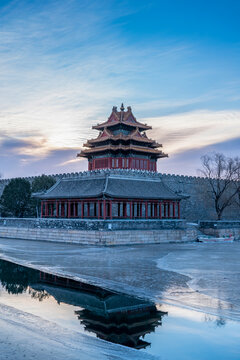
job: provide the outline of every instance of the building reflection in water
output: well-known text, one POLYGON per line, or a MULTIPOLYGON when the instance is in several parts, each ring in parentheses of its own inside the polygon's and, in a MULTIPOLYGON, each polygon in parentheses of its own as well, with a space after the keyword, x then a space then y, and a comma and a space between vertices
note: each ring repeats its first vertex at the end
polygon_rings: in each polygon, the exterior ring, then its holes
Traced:
POLYGON ((11 294, 19 294, 27 291, 32 297, 41 301, 52 295, 59 304, 63 303, 82 308, 74 312, 86 331, 93 333, 98 337, 105 340, 138 349, 145 348, 151 344, 143 339, 145 335, 154 331, 156 327, 162 325, 162 317, 168 313, 158 310, 153 302, 122 294, 112 292, 99 287, 74 280, 42 272, 2 260, 0 260, 0 280, 3 287, 11 294))
POLYGON ((153 332, 156 327, 162 324, 162 317, 165 313, 157 310, 155 306, 147 303, 145 303, 134 305, 128 305, 126 304, 122 306, 121 301, 123 297, 119 296, 117 300, 114 296, 105 300, 110 304, 109 308, 102 312, 92 311, 85 309, 77 311, 76 312, 81 323, 84 324, 86 330, 95 333, 100 338, 104 340, 139 349, 144 348, 150 345, 150 343, 141 339, 148 333, 153 332), (115 302, 116 300, 119 301, 119 308, 111 308, 111 301, 115 302))

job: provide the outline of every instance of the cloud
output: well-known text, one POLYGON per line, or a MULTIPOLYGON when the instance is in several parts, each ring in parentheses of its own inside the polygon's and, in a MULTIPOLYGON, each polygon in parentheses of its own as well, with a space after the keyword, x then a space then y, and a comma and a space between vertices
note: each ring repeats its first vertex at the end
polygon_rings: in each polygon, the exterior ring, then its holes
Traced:
POLYGON ((106 120, 113 105, 119 105, 122 101, 133 107, 134 112, 140 121, 147 122, 154 126, 150 135, 164 145, 164 151, 169 153, 170 157, 233 138, 239 129, 238 86, 235 75, 226 79, 225 72, 209 53, 200 49, 197 45, 177 38, 155 37, 147 41, 138 36, 130 38, 128 27, 131 23, 133 14, 142 10, 145 5, 121 1, 64 1, 50 0, 42 2, 35 0, 9 1, 7 6, 0 6, 0 110, 0 169, 6 176, 27 175, 44 172, 76 171, 87 167, 85 162, 75 158, 76 154, 86 139, 97 137, 97 132, 91 129, 92 125, 106 120), (232 98, 237 109, 232 108, 232 98))
POLYGON ((8 136, 19 137, 22 132, 24 137, 31 137, 31 133, 39 133, 45 140, 45 150, 54 148, 73 147, 81 146, 88 136, 94 137, 96 133, 90 129, 94 123, 101 121, 108 116, 112 106, 119 103, 126 98, 133 99, 139 88, 137 84, 144 71, 150 79, 151 74, 145 70, 154 67, 158 68, 162 62, 166 62, 169 56, 177 57, 183 55, 186 47, 175 42, 168 44, 151 45, 143 47, 128 43, 119 35, 119 27, 113 21, 135 11, 134 7, 128 7, 118 12, 116 6, 114 13, 108 3, 118 6, 115 2, 104 2, 100 5, 94 1, 90 6, 88 1, 73 1, 60 3, 55 1, 47 1, 48 6, 40 6, 36 0, 31 4, 25 0, 25 8, 16 3, 2 10, 4 26, 0 27, 0 80, 1 84, 0 93, 0 131, 8 136))
POLYGON ((164 148, 170 155, 180 153, 192 149, 197 149, 233 139, 240 134, 240 129, 239 125, 240 121, 240 111, 230 110, 220 111, 199 110, 201 111, 195 111, 167 116, 141 119, 142 122, 146 122, 152 125, 153 130, 148 133, 158 140, 158 142, 163 143, 164 148))
POLYGON ((190 149, 179 153, 174 154, 168 158, 164 159, 160 159, 158 162, 158 171, 165 173, 199 176, 199 169, 201 169, 201 156, 208 154, 212 154, 216 152, 224 153, 227 156, 232 157, 239 156, 240 140, 240 136, 233 139, 197 148, 190 149))
POLYGON ((38 175, 43 173, 47 174, 51 174, 67 172, 74 172, 84 170, 87 168, 87 162, 81 159, 76 159, 76 156, 79 149, 73 148, 58 148, 53 149, 45 148, 44 142, 40 143, 35 141, 10 138, 4 138, 0 143, 0 173, 5 178, 21 176, 21 177, 25 176, 38 175))

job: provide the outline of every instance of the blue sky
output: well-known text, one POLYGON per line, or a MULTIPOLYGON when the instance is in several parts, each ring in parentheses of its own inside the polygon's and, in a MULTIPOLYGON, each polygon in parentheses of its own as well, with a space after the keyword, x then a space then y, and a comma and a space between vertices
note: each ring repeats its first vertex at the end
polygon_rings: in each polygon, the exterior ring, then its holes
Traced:
POLYGON ((97 132, 92 130, 90 126, 107 119, 113 105, 131 105, 137 118, 154 126, 149 135, 163 144, 163 150, 169 154, 169 158, 160 160, 158 169, 163 172, 195 175, 200 165, 200 156, 208 152, 220 151, 230 156, 238 156, 240 145, 240 28, 239 21, 240 1, 160 1, 139 1, 35 0, 0 1, 0 173, 6 177, 85 170, 88 166, 84 160, 75 158, 86 139, 97 136, 97 132))

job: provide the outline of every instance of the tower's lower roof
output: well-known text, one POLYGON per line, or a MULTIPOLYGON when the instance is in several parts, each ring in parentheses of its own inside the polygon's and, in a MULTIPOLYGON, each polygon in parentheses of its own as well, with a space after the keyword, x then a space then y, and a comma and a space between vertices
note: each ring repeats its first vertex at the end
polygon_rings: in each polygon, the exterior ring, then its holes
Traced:
POLYGON ((119 171, 107 169, 107 170, 84 172, 82 176, 61 179, 52 187, 44 193, 40 194, 35 194, 35 197, 43 199, 75 199, 98 198, 104 197, 109 198, 132 199, 181 200, 183 197, 173 191, 167 186, 164 183, 159 176, 153 176, 152 173, 145 171, 123 170, 119 171))

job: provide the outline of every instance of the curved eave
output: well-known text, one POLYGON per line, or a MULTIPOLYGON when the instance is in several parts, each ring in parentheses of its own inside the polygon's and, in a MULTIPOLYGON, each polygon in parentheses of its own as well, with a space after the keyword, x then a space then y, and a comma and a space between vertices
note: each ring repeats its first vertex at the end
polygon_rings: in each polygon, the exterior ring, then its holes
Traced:
MULTIPOLYGON (((142 200, 143 199, 144 201, 149 200, 149 201, 153 200, 174 201, 174 200, 179 201, 183 199, 183 198, 176 195, 176 197, 168 197, 160 196, 162 197, 157 197, 151 196, 153 197, 147 197, 141 196, 141 199, 140 198, 136 196, 137 197, 132 197, 121 195, 121 199, 136 200, 142 200)), ((107 192, 103 194, 110 199, 110 198, 115 199, 119 199, 120 197, 116 195, 109 193, 108 194, 107 192)))
POLYGON ((106 197, 110 199, 117 199, 140 200, 145 200, 143 201, 149 200, 149 201, 153 200, 174 201, 174 200, 178 201, 189 198, 190 196, 184 197, 186 196, 180 196, 176 194, 176 196, 173 195, 169 196, 144 196, 142 193, 141 197, 132 195, 133 196, 129 196, 129 194, 126 196, 123 194, 120 195, 109 192, 105 191, 107 192, 101 191, 103 192, 98 193, 81 196, 79 196, 79 197, 75 195, 73 196, 69 195, 53 196, 46 194, 48 193, 42 194, 37 194, 33 197, 43 200, 55 200, 57 201, 63 199, 69 200, 68 199, 74 200, 89 199, 95 200, 96 198, 101 199, 102 197, 106 197))
POLYGON ((119 124, 123 124, 131 127, 134 128, 138 127, 140 131, 144 130, 148 130, 152 129, 152 127, 138 122, 134 122, 120 121, 108 122, 108 121, 104 123, 98 125, 92 126, 92 129, 101 130, 108 127, 113 127, 119 124))
POLYGON ((41 192, 36 192, 31 194, 31 197, 34 198, 41 198, 41 196, 44 196, 46 192, 47 191, 39 191, 41 192))
POLYGON ((162 147, 162 144, 157 143, 156 141, 151 139, 138 137, 136 136, 125 136, 121 134, 119 135, 111 136, 103 138, 97 138, 89 140, 82 146, 87 147, 93 147, 98 145, 96 144, 101 144, 102 142, 109 141, 118 141, 120 140, 125 141, 129 141, 133 140, 141 143, 152 144, 152 146, 156 147, 162 147))
MULTIPOLYGON (((48 196, 47 194, 40 197, 40 196, 37 198, 43 199, 55 200, 57 201, 61 199, 67 199, 78 200, 83 199, 83 197, 71 196, 57 196, 59 197, 53 196, 48 196)), ((101 191, 100 193, 96 194, 86 195, 85 194, 84 199, 90 199, 101 198, 103 194, 101 191)))
POLYGON ((76 155, 78 156, 76 157, 84 157, 88 158, 89 155, 87 155, 82 151, 76 155))
POLYGON ((156 155, 160 157, 167 157, 169 156, 161 151, 150 148, 134 146, 125 146, 121 145, 117 146, 112 145, 108 145, 106 146, 91 148, 86 150, 82 150, 77 156, 83 156, 94 155, 92 154, 108 151, 134 151, 142 153, 146 153, 156 155))

